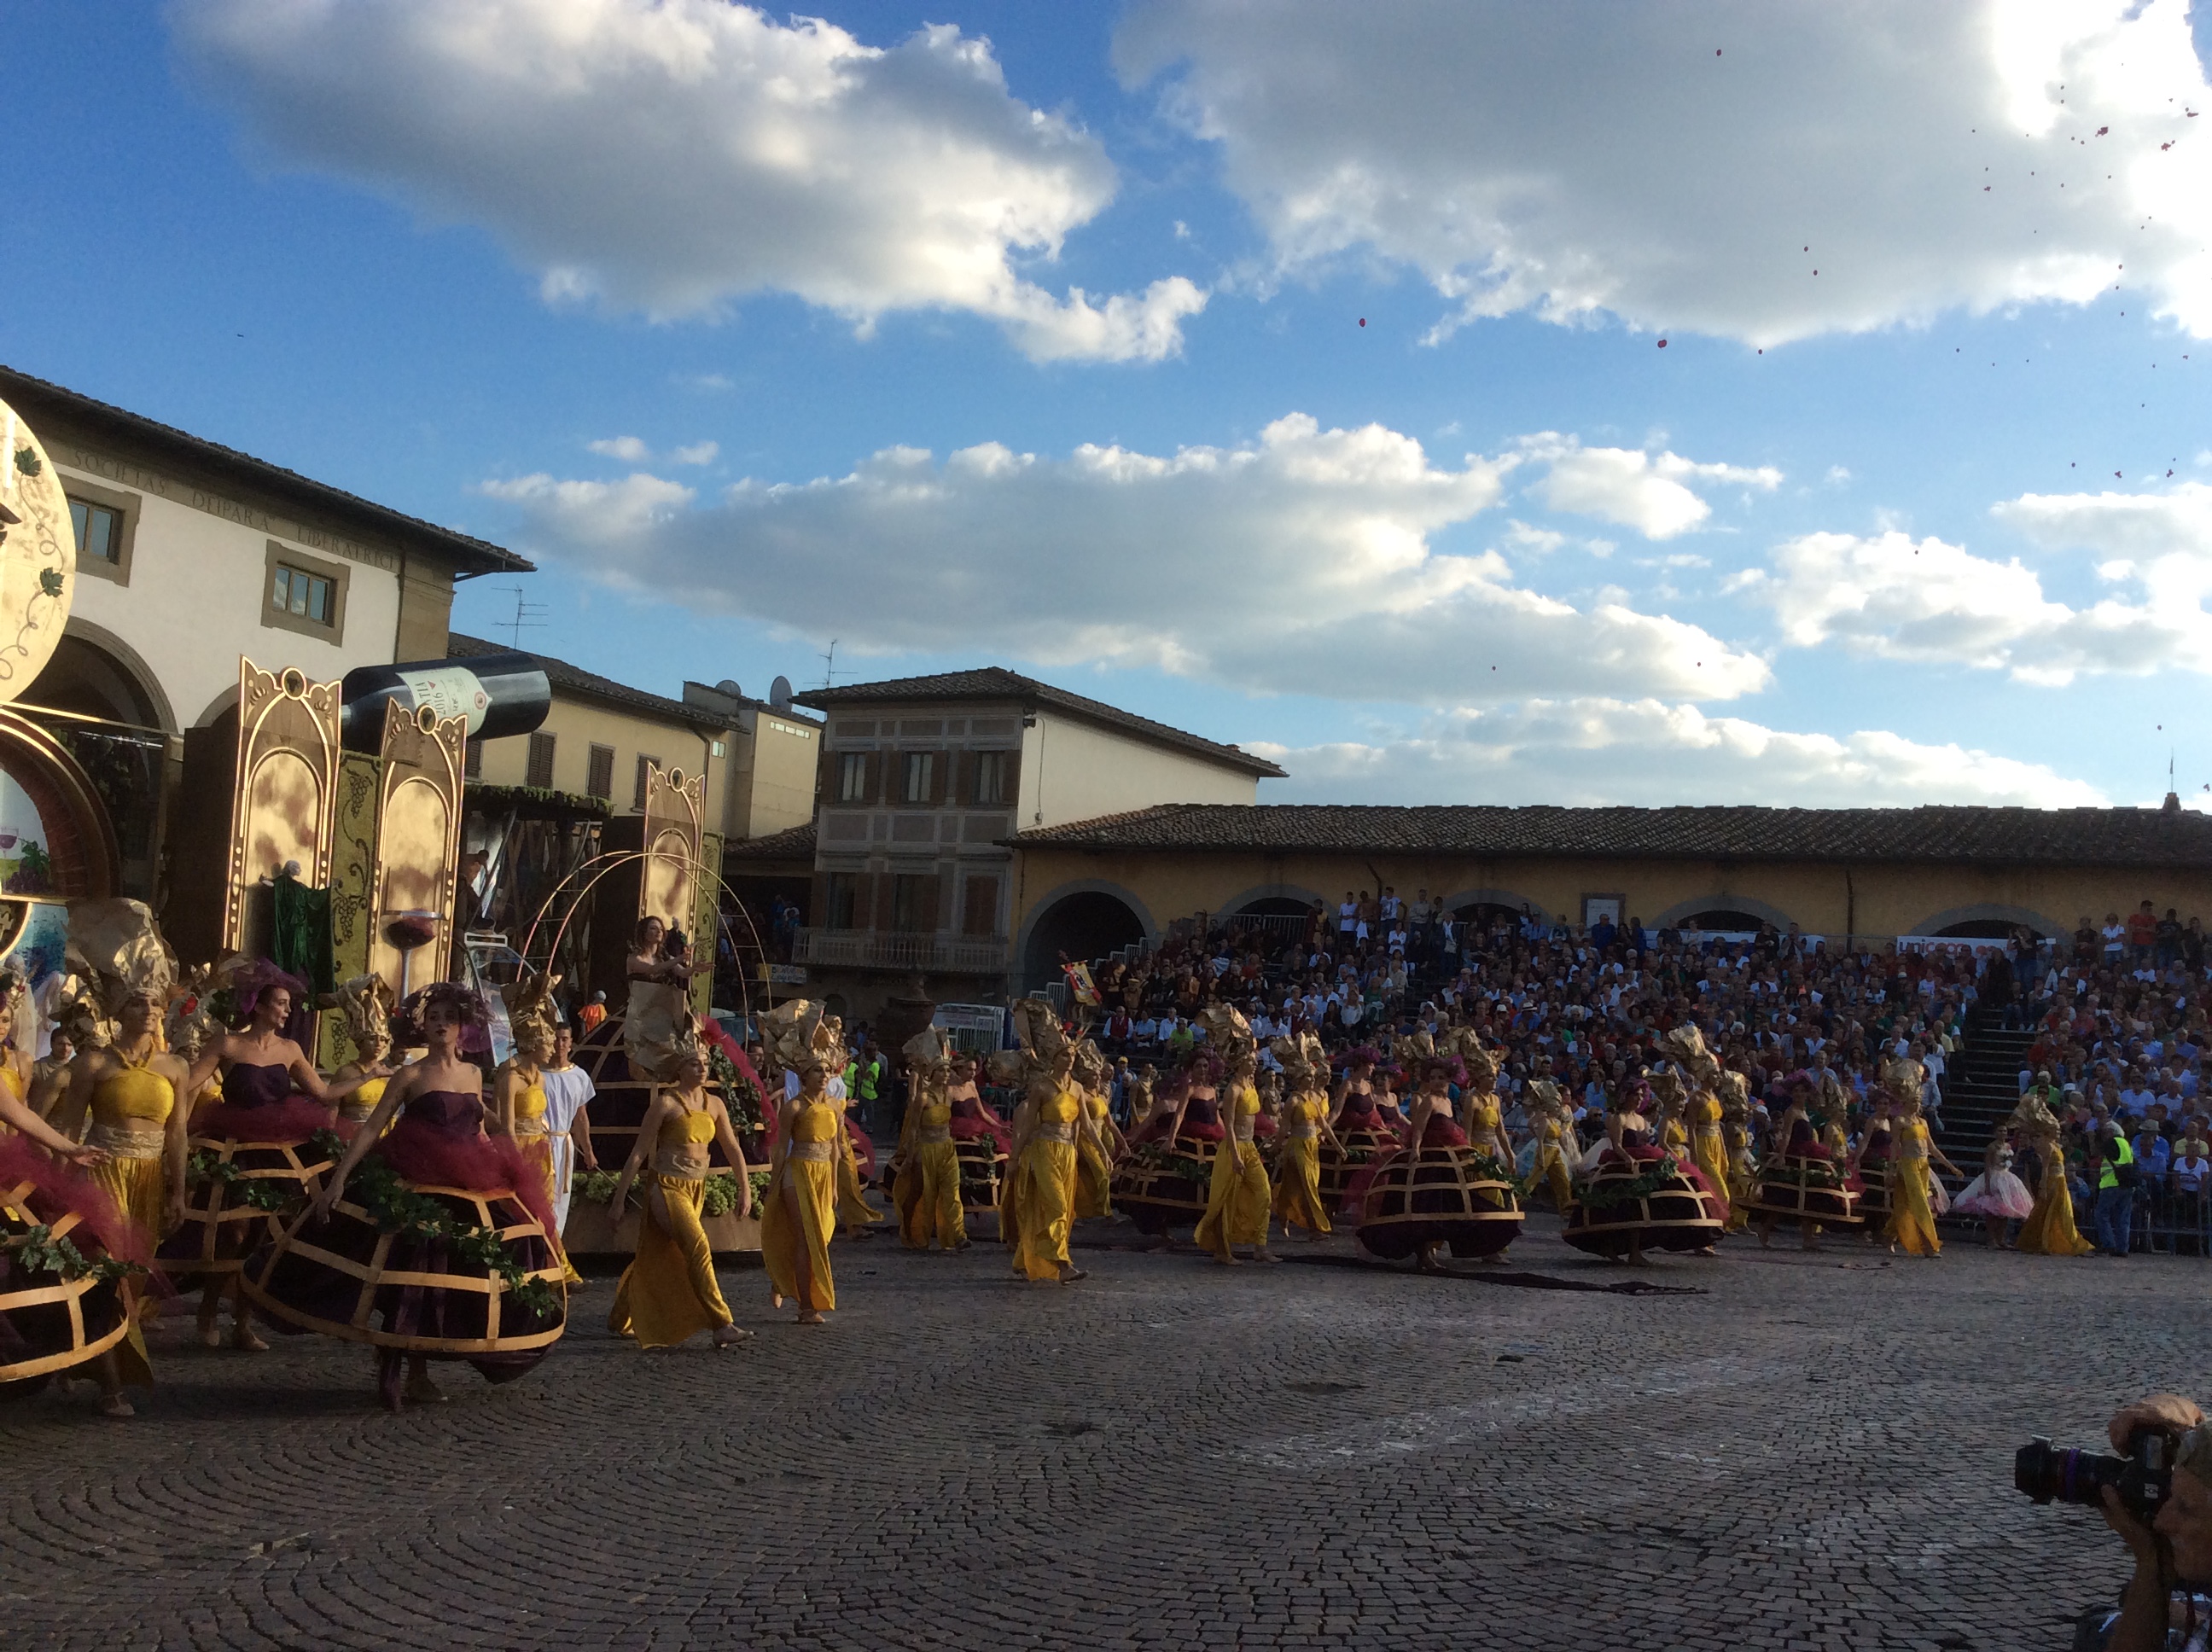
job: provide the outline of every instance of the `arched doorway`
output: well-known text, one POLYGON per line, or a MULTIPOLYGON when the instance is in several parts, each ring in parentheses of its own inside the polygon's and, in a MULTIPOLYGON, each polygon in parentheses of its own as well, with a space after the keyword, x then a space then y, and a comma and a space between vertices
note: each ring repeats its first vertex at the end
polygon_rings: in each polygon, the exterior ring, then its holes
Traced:
POLYGON ((1268 896, 1248 902, 1240 906, 1234 915, 1240 917, 1263 916, 1309 916, 1312 903, 1285 896, 1268 896))
POLYGON ((149 730, 170 731, 175 728, 175 717, 161 688, 133 650, 106 634, 94 635, 82 621, 73 619, 55 652, 24 696, 27 704, 149 730))
POLYGON ((1092 960, 1122 947, 1144 942, 1150 933, 1146 921, 1128 902, 1109 891, 1094 889, 1075 890, 1049 902, 1030 918, 1022 956, 1022 980, 1032 988, 1059 980, 1060 957, 1079 962, 1092 960))
POLYGON ((1677 927, 1694 926, 1706 932, 1759 932, 1768 920, 1758 914, 1735 908, 1716 907, 1705 908, 1686 915, 1678 921, 1677 927))
POLYGON ((1978 920, 1948 925, 1935 932, 1937 938, 1966 939, 2008 939, 2022 926, 2000 920, 1978 920))

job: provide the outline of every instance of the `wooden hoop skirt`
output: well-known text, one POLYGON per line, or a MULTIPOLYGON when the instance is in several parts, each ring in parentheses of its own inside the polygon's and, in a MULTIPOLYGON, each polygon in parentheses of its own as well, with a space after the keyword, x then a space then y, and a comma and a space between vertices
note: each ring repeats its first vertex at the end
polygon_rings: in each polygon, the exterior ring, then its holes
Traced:
POLYGON ((511 1298, 502 1278, 460 1256, 441 1237, 417 1238, 380 1230, 367 1209, 348 1199, 337 1200, 328 1222, 316 1226, 312 1212, 301 1212, 246 1262, 241 1283, 246 1297, 279 1329, 314 1332, 388 1351, 471 1361, 495 1382, 520 1375, 542 1358, 565 1330, 565 1272, 544 1230, 512 1192, 409 1184, 411 1192, 436 1200, 459 1225, 492 1229, 528 1276, 545 1282, 556 1295, 550 1315, 535 1314, 511 1298))
POLYGON ((1401 1137, 1389 1132, 1352 1129, 1336 1133, 1343 1151, 1322 1139, 1318 1147, 1318 1192, 1323 1209, 1334 1213, 1342 1209, 1354 1179, 1371 1164, 1401 1146, 1401 1137))
POLYGON ((1637 1248, 1675 1251, 1698 1250, 1717 1242, 1725 1230, 1727 1203, 1670 1160, 1625 1161, 1608 1157, 1591 1175, 1577 1183, 1577 1195, 1565 1217, 1561 1236, 1565 1242, 1586 1253, 1611 1260, 1626 1256, 1637 1248), (1656 1168, 1662 1170, 1663 1183, 1650 1191, 1608 1199, 1608 1190, 1623 1190, 1656 1168))
POLYGON ((1009 1156, 989 1134, 953 1139, 958 1168, 961 1202, 965 1217, 995 1212, 1000 1207, 1003 1183, 1008 1172, 1009 1156))
POLYGON ((1741 1206, 1749 1212, 1799 1222, 1809 1220, 1824 1226, 1845 1227, 1860 1225, 1859 1190, 1847 1183, 1832 1159, 1786 1153, 1762 1164, 1751 1197, 1741 1206))
POLYGON ((116 1346, 128 1333, 131 1322, 129 1299, 124 1283, 87 1275, 70 1281, 50 1272, 23 1272, 15 1265, 34 1226, 46 1226, 52 1239, 67 1239, 95 1258, 106 1253, 90 1237, 78 1212, 64 1210, 45 1223, 33 1202, 36 1187, 27 1180, 0 1189, 0 1395, 28 1394, 42 1388, 52 1375, 82 1364, 116 1346))
POLYGON ((1180 1226, 1195 1227, 1208 1207, 1213 1163, 1221 1144, 1213 1140, 1181 1136, 1170 1145, 1146 1144, 1133 1149, 1115 1169, 1111 1183, 1112 1206, 1129 1216, 1140 1231, 1158 1236, 1180 1226))
POLYGON ((1891 1160, 1869 1158, 1862 1162, 1859 1172, 1861 1186, 1854 1210, 1862 1222, 1873 1226, 1886 1226, 1893 1209, 1890 1179, 1891 1160))
POLYGON ((1469 1145, 1427 1145, 1413 1154, 1401 1153, 1379 1166, 1364 1191, 1355 1236, 1360 1245, 1375 1255, 1395 1260, 1410 1256, 1429 1243, 1445 1242, 1455 1258, 1491 1257, 1506 1248, 1521 1232, 1524 1218, 1513 1185, 1490 1170, 1491 1157, 1469 1145))
POLYGON ((247 1257, 279 1233, 319 1188, 321 1179, 335 1163, 304 1142, 259 1142, 227 1138, 191 1138, 187 1153, 209 1152, 222 1163, 236 1165, 244 1181, 279 1185, 289 1193, 286 1209, 274 1212, 235 1200, 231 1184, 212 1176, 188 1181, 184 1220, 160 1247, 157 1259, 172 1277, 225 1275, 240 1271, 247 1257))

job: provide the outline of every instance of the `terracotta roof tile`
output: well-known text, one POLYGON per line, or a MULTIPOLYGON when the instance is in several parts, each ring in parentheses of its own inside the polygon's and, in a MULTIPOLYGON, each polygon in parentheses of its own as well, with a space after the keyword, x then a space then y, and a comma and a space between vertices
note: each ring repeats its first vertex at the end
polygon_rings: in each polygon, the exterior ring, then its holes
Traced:
POLYGON ((1222 744, 999 667, 986 668, 817 689, 793 696, 795 702, 825 710, 881 703, 1015 699, 1028 701, 1189 752, 1261 777, 1283 778, 1285 771, 1270 761, 1232 745, 1222 744))
POLYGON ((1020 846, 1139 851, 1557 856, 1578 858, 1905 861, 2212 867, 2212 815, 2125 808, 2042 811, 2015 807, 1929 806, 1909 809, 1783 809, 1741 805, 1667 808, 1445 805, 1414 806, 1171 805, 1024 832, 1006 841, 1020 846))

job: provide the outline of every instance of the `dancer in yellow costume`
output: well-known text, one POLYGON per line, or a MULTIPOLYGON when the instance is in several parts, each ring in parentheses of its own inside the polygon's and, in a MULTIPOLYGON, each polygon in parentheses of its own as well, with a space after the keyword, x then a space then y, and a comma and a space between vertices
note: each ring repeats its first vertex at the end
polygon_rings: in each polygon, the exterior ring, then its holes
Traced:
POLYGON ((1236 1246, 1251 1246, 1255 1260, 1273 1264, 1280 1260, 1267 1248, 1272 1206, 1271 1187, 1255 1138, 1261 1106, 1254 1080, 1256 1059, 1248 1051, 1235 1054, 1224 1108, 1228 1133, 1214 1158, 1206 1212, 1196 1227, 1196 1243, 1212 1251, 1218 1263, 1238 1266, 1236 1246))
POLYGON ((844 1133, 842 1106, 826 1095, 824 1066, 819 1058, 808 1054, 797 1063, 799 1092, 785 1102, 779 1115, 767 1204, 762 1224, 763 1262, 771 1279, 773 1304, 780 1307, 787 1297, 797 1303, 799 1324, 821 1324, 823 1312, 836 1307, 834 1283, 827 1248, 836 1219, 838 1142, 844 1133))
POLYGON ((1065 1045, 1052 1054, 1050 1066, 1034 1078, 1015 1118, 1012 1167, 1002 1200, 1001 1235, 1012 1248, 1014 1272, 1030 1280, 1072 1283, 1086 1276, 1070 1261, 1068 1247, 1077 1182, 1077 1139, 1087 1127, 1072 1078, 1075 1051, 1065 1045))
POLYGON ((1111 1215, 1111 1185, 1114 1164, 1126 1149, 1126 1140, 1112 1120, 1109 1102, 1111 1068, 1095 1044, 1086 1038, 1077 1046, 1076 1078, 1086 1127, 1078 1140, 1078 1180, 1073 1215, 1079 1220, 1111 1215))
MULTIPOLYGON (((76 958, 97 984, 63 1012, 81 1051, 69 1064, 67 1087, 52 1120, 60 1133, 105 1155, 88 1167, 89 1179, 113 1199, 149 1254, 182 1220, 185 1201, 187 1112, 176 1100, 189 1081, 185 1063, 163 1049, 159 1029, 173 976, 173 964, 146 908, 134 901, 84 902, 73 920, 76 958)), ((118 1418, 134 1414, 120 1391, 125 1385, 151 1387, 152 1375, 138 1316, 143 1308, 135 1286, 125 1286, 132 1322, 125 1340, 94 1363, 104 1413, 118 1418)))
POLYGON ((1530 1080, 1524 1106, 1537 1146, 1529 1181, 1549 1192, 1557 1211, 1564 1216, 1573 1202, 1570 1148, 1573 1141, 1571 1114, 1556 1083, 1548 1079, 1530 1080))
POLYGON ((736 1327, 715 1276, 712 1251, 702 1222, 710 1144, 719 1145, 738 1179, 739 1218, 751 1212, 748 1169, 722 1099, 706 1089, 707 1060, 692 1034, 678 1036, 674 1081, 655 1091, 609 1204, 610 1220, 617 1234, 627 1218, 626 1197, 650 1152, 653 1162, 635 1255, 620 1279, 608 1322, 610 1329, 649 1349, 679 1345, 701 1330, 712 1329, 714 1347, 724 1348, 752 1334, 736 1327))
POLYGON ((384 1092, 392 1048, 391 1021, 397 1005, 391 987, 380 976, 371 974, 353 978, 337 986, 335 993, 356 1057, 334 1075, 341 1081, 361 1077, 365 1081, 338 1102, 337 1127, 339 1134, 349 1140, 374 1114, 384 1092))
POLYGON ((1931 1160, 1955 1176, 1960 1173, 1933 1143, 1929 1129, 1922 1115, 1920 1093, 1916 1086, 1902 1090, 1892 1122, 1893 1151, 1890 1171, 1892 1202, 1888 1234, 1893 1244, 1900 1244, 1907 1254, 1932 1259, 1941 1253, 1931 1195, 1933 1181, 1931 1160))
MULTIPOLYGON (((553 1207, 556 1196, 554 1151, 548 1121, 548 1100, 544 1085, 544 1067, 552 1060, 556 1045, 557 1015, 550 994, 560 977, 540 973, 520 983, 509 1009, 514 1049, 510 1060, 500 1068, 493 1086, 490 1130, 512 1138, 525 1163, 542 1176, 548 1208, 553 1207)), ((568 1260, 561 1234, 548 1235, 563 1268, 565 1284, 574 1287, 585 1283, 568 1260)), ((696 1055, 696 1037, 687 1031, 676 1039, 680 1060, 696 1055)))
POLYGON ((1320 1144, 1324 1139, 1340 1157, 1345 1149, 1328 1121, 1332 1102, 1327 1088, 1328 1062, 1317 1040, 1309 1032, 1296 1043, 1279 1039, 1272 1047, 1283 1067, 1290 1093, 1282 1110, 1273 1212, 1283 1221, 1286 1235, 1295 1230, 1302 1239, 1314 1242, 1334 1230, 1320 1191, 1320 1144))
POLYGON ((912 1088, 892 1165, 901 1241, 908 1249, 927 1250, 934 1243, 947 1252, 969 1248, 961 1197, 960 1165, 951 1131, 951 1105, 948 1094, 952 1054, 941 1033, 932 1028, 908 1042, 905 1048, 912 1088))
POLYGON ((2081 1236, 2076 1225, 2066 1173, 2058 1121, 2033 1088, 2021 1101, 2008 1122, 2024 1133, 2041 1167, 2032 1212, 2020 1229, 2014 1248, 2026 1254, 2069 1256, 2089 1255, 2096 1247, 2081 1236))

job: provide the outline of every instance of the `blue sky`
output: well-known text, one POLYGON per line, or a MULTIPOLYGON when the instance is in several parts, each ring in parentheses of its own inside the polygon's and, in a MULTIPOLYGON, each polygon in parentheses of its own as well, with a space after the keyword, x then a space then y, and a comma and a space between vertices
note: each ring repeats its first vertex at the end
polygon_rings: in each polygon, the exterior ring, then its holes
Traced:
MULTIPOLYGON (((2184 796, 2209 804, 2212 563, 2212 136, 2202 19, 2178 2, 2050 8, 1431 3, 834 6, 818 26, 701 0, 191 0, 190 4, 33 9, 14 36, 1 361, 534 556, 547 624, 524 642, 665 693, 685 677, 818 683, 834 637, 842 681, 999 661, 1223 739, 1281 753, 1275 800, 1850 803, 2156 801, 2171 750, 2184 796)), ((454 623, 491 634, 512 590, 466 590, 454 623)))

